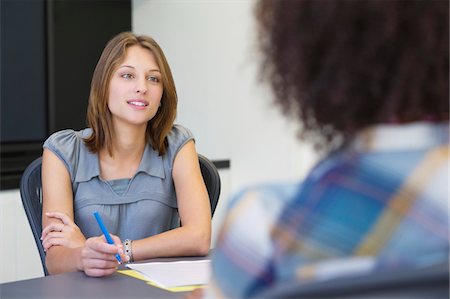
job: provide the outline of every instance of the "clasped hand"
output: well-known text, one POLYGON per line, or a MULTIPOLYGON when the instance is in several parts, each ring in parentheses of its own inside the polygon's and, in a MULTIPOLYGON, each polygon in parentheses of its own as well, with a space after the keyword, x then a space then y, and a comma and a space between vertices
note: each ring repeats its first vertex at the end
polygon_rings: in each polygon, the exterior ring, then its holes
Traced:
POLYGON ((116 271, 118 264, 114 254, 120 254, 122 261, 128 261, 128 256, 124 254, 122 242, 118 236, 111 235, 115 244, 108 244, 104 236, 93 237, 86 239, 79 228, 70 217, 63 213, 57 212, 49 212, 45 215, 51 219, 51 222, 43 229, 41 238, 44 249, 47 253, 52 246, 62 246, 68 248, 81 248, 80 255, 81 264, 80 269, 90 276, 104 276, 112 274, 116 271))

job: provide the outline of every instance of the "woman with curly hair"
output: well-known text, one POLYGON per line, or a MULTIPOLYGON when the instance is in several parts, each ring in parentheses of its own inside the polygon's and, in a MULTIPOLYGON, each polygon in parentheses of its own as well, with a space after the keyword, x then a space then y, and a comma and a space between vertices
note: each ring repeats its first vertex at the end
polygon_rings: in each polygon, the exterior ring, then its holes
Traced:
POLYGON ((351 276, 395 269, 415 269, 448 261, 449 239, 448 207, 449 131, 449 1, 309 0, 260 0, 257 6, 256 13, 259 30, 259 43, 262 54, 262 74, 273 90, 276 103, 286 115, 301 125, 301 137, 312 142, 324 155, 304 181, 295 185, 264 186, 244 191, 232 201, 213 255, 213 289, 231 298, 256 296, 274 285, 291 280, 306 282, 343 275, 351 276))

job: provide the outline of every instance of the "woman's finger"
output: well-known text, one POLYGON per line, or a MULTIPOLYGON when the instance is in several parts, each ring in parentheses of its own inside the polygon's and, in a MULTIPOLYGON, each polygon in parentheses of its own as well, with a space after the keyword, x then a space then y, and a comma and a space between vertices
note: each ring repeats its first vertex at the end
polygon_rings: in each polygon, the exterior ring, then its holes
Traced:
POLYGON ((86 247, 87 247, 95 251, 104 253, 109 254, 111 254, 122 253, 118 251, 123 251, 121 243, 120 245, 112 244, 108 244, 103 236, 99 237, 95 237, 89 238, 86 242, 86 247))
POLYGON ((81 253, 83 265, 83 268, 86 274, 90 276, 103 276, 111 274, 115 272, 117 268, 118 264, 117 260, 116 260, 114 255, 101 253, 102 252, 96 252, 89 248, 83 248, 81 253))
POLYGON ((73 221, 69 216, 64 213, 54 211, 52 212, 46 212, 46 216, 51 218, 55 218, 59 219, 66 225, 70 225, 74 223, 73 221))
POLYGON ((56 246, 63 246, 64 240, 60 239, 52 239, 43 244, 44 250, 46 253, 51 247, 56 246))
POLYGON ((103 259, 111 261, 117 262, 115 255, 118 254, 122 255, 124 253, 122 248, 116 245, 109 244, 101 237, 92 237, 87 240, 83 249, 82 254, 83 258, 92 258, 103 259))
POLYGON ((67 242, 67 241, 65 238, 61 237, 53 237, 51 238, 47 238, 42 242, 43 248, 44 246, 44 251, 46 251, 51 247, 56 245, 61 246, 65 246, 67 242))
POLYGON ((45 238, 42 239, 42 243, 46 242, 51 239, 54 238, 65 238, 65 237, 64 233, 56 231, 51 231, 53 232, 48 233, 45 238))
POLYGON ((97 252, 90 252, 88 248, 88 250, 83 249, 81 254, 82 256, 83 267, 86 272, 86 269, 111 269, 115 271, 118 265, 117 260, 111 255, 107 255, 97 252))
POLYGON ((43 230, 41 236, 41 240, 46 237, 48 233, 53 232, 59 232, 63 231, 64 227, 67 226, 63 223, 59 222, 52 222, 46 226, 43 230))
POLYGON ((85 272, 86 275, 94 277, 98 277, 107 276, 112 274, 116 272, 117 268, 100 269, 96 268, 85 268, 84 272, 85 272))
POLYGON ((113 240, 116 245, 123 248, 123 245, 121 240, 118 236, 111 234, 111 236, 113 240))

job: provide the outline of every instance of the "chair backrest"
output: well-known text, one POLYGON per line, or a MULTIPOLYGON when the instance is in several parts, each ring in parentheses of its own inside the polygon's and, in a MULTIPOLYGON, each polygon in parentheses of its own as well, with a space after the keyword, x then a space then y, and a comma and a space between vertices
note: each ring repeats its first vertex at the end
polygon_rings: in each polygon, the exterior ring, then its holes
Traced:
MULTIPOLYGON (((46 276, 49 274, 45 264, 45 253, 40 238, 42 230, 42 182, 41 178, 42 158, 41 156, 32 162, 25 170, 22 176, 20 184, 20 192, 24 208, 37 246, 44 272, 46 276)), ((212 217, 215 210, 219 199, 221 184, 220 177, 216 168, 212 162, 202 155, 199 154, 199 159, 201 171, 208 193, 210 199, 211 211, 212 217)))
POLYGON ((198 154, 200 165, 201 172, 207 189, 210 200, 211 210, 211 216, 213 216, 218 203, 219 198, 221 189, 221 182, 219 174, 217 169, 213 163, 209 159, 202 155, 198 154))
POLYGON ((20 187, 20 192, 24 208, 37 246, 45 275, 49 274, 45 265, 45 253, 40 238, 42 230, 42 185, 41 174, 42 158, 40 157, 32 162, 25 170, 21 178, 20 187))
POLYGON ((418 269, 402 269, 370 274, 365 274, 355 277, 342 277, 319 282, 303 283, 296 281, 283 283, 255 296, 259 299, 268 298, 356 298, 360 299, 367 298, 428 298, 449 298, 449 262, 418 269))

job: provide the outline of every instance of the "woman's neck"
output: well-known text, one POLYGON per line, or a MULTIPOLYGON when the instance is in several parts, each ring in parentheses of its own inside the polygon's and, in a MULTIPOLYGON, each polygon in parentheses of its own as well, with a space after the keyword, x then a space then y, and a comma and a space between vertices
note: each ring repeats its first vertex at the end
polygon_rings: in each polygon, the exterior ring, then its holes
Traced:
POLYGON ((146 126, 131 126, 115 126, 113 138, 112 143, 112 152, 113 156, 118 156, 118 158, 124 158, 137 155, 141 156, 145 147, 145 140, 146 126))
POLYGON ((122 127, 120 128, 115 128, 112 143, 112 155, 104 148, 99 152, 100 162, 101 176, 107 180, 121 178, 131 178, 136 172, 139 166, 146 146, 145 137, 145 128, 139 128, 122 127))

